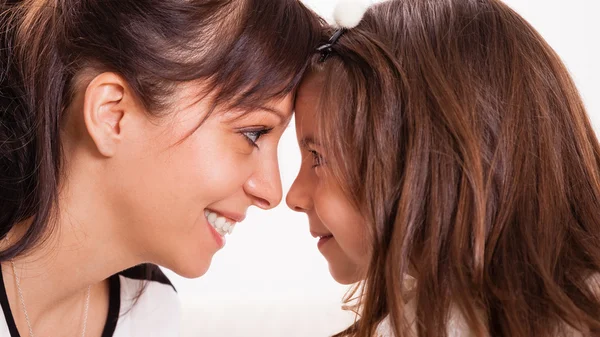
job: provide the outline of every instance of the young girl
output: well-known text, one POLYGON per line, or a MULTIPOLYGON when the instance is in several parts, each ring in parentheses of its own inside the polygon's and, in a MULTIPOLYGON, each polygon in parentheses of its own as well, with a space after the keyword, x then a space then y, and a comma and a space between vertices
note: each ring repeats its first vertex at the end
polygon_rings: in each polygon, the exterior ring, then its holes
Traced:
POLYGON ((277 165, 277 143, 291 116, 293 92, 321 35, 321 22, 297 0, 60 0, 0 1, 0 262, 0 336, 120 336, 176 336, 179 323, 176 293, 156 267, 145 263, 160 264, 186 277, 198 277, 205 273, 213 256, 224 244, 224 236, 244 219, 246 210, 251 204, 268 210, 280 202, 281 190, 277 165))
POLYGON ((356 28, 349 28, 361 18, 343 17, 338 18, 348 29, 338 30, 313 60, 314 67, 301 86, 296 103, 297 134, 303 157, 302 168, 286 200, 292 209, 308 214, 312 235, 320 238, 318 245, 337 281, 347 284, 359 282, 356 323, 336 336, 502 336, 511 337, 598 336, 600 325, 600 148, 572 79, 556 54, 531 26, 499 0, 393 0, 371 7, 356 28))

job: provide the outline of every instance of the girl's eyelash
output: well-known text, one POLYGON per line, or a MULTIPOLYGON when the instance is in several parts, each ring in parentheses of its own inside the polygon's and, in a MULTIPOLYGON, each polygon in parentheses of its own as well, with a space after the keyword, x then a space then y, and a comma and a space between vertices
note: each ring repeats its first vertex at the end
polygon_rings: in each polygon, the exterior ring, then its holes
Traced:
POLYGON ((312 168, 315 168, 322 165, 323 163, 323 159, 321 155, 316 151, 312 150, 309 150, 313 158, 313 163, 312 168))
POLYGON ((272 131, 272 128, 261 128, 263 129, 250 130, 246 130, 240 131, 240 132, 252 146, 258 148, 258 144, 257 143, 260 138, 265 135, 272 131))

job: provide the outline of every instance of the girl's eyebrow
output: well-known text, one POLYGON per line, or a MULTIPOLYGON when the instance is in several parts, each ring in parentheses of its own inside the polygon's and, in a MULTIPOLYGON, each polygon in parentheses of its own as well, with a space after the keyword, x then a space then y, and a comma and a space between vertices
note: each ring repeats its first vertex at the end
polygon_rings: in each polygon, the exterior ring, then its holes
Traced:
POLYGON ((300 145, 304 148, 308 148, 312 146, 319 146, 320 144, 311 136, 307 136, 301 139, 300 145))

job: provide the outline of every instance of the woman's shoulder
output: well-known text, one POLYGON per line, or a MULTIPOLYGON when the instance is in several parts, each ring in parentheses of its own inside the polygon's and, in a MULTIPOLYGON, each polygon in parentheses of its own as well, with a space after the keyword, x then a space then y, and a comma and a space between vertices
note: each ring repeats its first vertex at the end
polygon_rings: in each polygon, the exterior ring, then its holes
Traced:
POLYGON ((114 337, 120 337, 122 332, 124 336, 155 336, 159 337, 166 336, 179 336, 181 311, 179 298, 175 288, 163 272, 156 265, 140 265, 117 274, 120 286, 120 315, 114 337))

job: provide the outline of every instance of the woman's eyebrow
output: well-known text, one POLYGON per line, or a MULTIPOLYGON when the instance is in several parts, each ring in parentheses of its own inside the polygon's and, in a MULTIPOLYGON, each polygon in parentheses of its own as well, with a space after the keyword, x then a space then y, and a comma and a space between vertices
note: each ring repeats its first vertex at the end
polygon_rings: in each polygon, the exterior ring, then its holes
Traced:
POLYGON ((261 105, 260 110, 271 113, 277 116, 281 121, 282 122, 286 121, 290 116, 291 118, 291 113, 285 113, 284 111, 273 108, 266 106, 262 106, 261 105))

